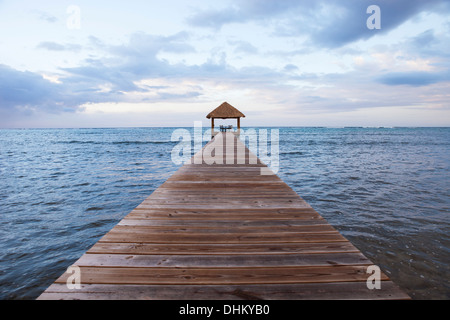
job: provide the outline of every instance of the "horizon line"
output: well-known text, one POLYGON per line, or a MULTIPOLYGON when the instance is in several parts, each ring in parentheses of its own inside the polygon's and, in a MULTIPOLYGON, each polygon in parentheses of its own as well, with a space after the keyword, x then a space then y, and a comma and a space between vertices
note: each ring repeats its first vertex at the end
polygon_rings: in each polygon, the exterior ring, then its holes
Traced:
MULTIPOLYGON (((449 126, 357 126, 353 125, 343 126, 293 126, 289 125, 279 126, 275 126, 242 126, 241 129, 248 128, 318 128, 341 129, 349 129, 353 128, 370 129, 384 129, 407 128, 450 128, 450 124, 449 126)), ((0 130, 46 130, 79 129, 134 129, 157 128, 194 128, 194 126, 119 126, 111 127, 107 126, 105 127, 0 127, 0 130)), ((203 126, 206 128, 211 128, 208 126, 203 126)))

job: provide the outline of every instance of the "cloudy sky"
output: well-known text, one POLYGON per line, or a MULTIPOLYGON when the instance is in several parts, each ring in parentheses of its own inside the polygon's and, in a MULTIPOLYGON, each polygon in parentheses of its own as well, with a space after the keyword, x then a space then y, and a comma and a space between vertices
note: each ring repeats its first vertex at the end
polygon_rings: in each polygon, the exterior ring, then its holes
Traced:
POLYGON ((242 125, 296 126, 450 126, 450 0, 222 0, 218 1, 194 0, 64 1, 0 0, 0 127, 109 127, 150 126, 192 126, 194 121, 202 120, 207 126, 206 114, 226 100, 247 115, 242 125), (368 29, 367 22, 371 15, 366 8, 376 4, 381 10, 381 29, 368 29))

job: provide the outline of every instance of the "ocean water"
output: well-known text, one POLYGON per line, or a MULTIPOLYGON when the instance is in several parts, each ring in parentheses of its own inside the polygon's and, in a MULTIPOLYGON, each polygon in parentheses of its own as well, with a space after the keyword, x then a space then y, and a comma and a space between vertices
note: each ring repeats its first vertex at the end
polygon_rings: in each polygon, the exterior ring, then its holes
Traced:
MULTIPOLYGON (((280 165, 278 175, 414 299, 450 299, 450 293, 450 173, 450 128, 279 128, 280 165)), ((0 130, 0 299, 34 299, 43 291, 88 249, 177 170, 179 166, 172 163, 170 154, 177 142, 171 142, 171 135, 176 128, 114 128, 110 129, 48 129, 0 130)))

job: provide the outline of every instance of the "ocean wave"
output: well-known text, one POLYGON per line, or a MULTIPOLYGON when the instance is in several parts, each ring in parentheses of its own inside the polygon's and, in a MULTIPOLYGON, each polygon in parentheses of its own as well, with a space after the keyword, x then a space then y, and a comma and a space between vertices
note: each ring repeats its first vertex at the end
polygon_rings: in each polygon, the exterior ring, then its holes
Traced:
POLYGON ((70 141, 60 141, 55 143, 62 144, 80 144, 85 145, 83 144, 90 145, 148 145, 169 144, 173 144, 177 142, 167 141, 115 141, 111 142, 99 141, 88 141, 72 140, 70 141))
POLYGON ((127 145, 131 145, 135 144, 138 145, 157 144, 173 144, 177 142, 167 141, 116 141, 118 142, 113 142, 110 144, 117 145, 121 145, 123 144, 127 145))
POLYGON ((288 155, 293 156, 298 155, 302 155, 306 154, 304 152, 296 151, 293 151, 289 152, 280 152, 280 155, 288 155))

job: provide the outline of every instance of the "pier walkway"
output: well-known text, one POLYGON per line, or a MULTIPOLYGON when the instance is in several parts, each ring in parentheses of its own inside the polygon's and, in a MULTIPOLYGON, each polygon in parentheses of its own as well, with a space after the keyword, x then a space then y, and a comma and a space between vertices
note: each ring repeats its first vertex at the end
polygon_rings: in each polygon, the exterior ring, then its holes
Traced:
POLYGON ((366 282, 370 275, 366 269, 373 264, 356 248, 276 175, 261 175, 261 170, 271 170, 262 163, 231 133, 219 133, 197 156, 223 139, 224 164, 208 164, 220 154, 220 150, 199 160, 201 164, 190 163, 183 166, 73 264, 81 270, 81 289, 69 289, 66 283, 71 274, 64 272, 38 299, 142 299, 175 300, 242 299, 408 299, 410 298, 381 272, 381 289, 368 289, 366 282), (238 154, 237 150, 245 150, 245 155, 238 154), (229 141, 234 141, 234 146, 229 145, 229 141))

